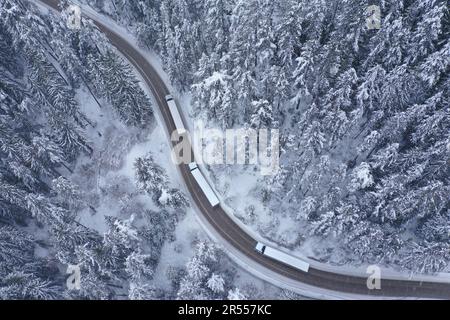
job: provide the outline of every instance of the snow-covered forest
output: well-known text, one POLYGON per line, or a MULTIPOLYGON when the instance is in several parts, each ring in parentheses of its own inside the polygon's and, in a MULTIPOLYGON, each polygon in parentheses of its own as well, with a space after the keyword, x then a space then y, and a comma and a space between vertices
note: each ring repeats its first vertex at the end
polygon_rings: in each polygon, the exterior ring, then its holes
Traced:
POLYGON ((0 0, 0 299, 165 299, 190 298, 245 299, 265 292, 264 297, 299 297, 289 292, 280 290, 239 271, 223 252, 207 238, 196 223, 187 197, 180 189, 170 162, 170 150, 161 128, 156 122, 151 101, 133 70, 89 20, 83 20, 82 28, 75 30, 67 28, 66 17, 44 12, 25 0, 0 0), (81 273, 79 290, 70 290, 67 284, 69 266, 76 266, 81 273))
MULTIPOLYGON (((442 0, 336 0, 332 1, 312 0, 154 0, 132 1, 110 0, 83 0, 98 11, 110 16, 133 32, 142 47, 158 52, 172 82, 179 90, 191 96, 191 117, 207 119, 211 125, 226 128, 247 126, 280 128, 282 135, 281 173, 274 177, 258 177, 248 192, 258 205, 247 203, 247 207, 233 208, 237 217, 261 235, 291 249, 306 250, 308 255, 325 262, 343 265, 378 264, 398 269, 426 273, 449 270, 450 252, 450 168, 450 115, 449 102, 450 30, 448 1, 442 0), (367 28, 367 8, 374 4, 381 8, 381 28, 367 28)), ((238 177, 249 172, 239 167, 210 167, 211 177, 232 208, 233 202, 226 187, 220 188, 224 176, 238 177)))
MULTIPOLYGON (((173 87, 184 97, 184 112, 192 119, 202 119, 212 128, 280 128, 281 138, 280 172, 274 176, 261 176, 253 166, 216 165, 208 167, 209 177, 230 211, 253 232, 290 250, 329 264, 354 267, 371 263, 402 271, 431 274, 450 270, 450 14, 447 0, 139 0, 81 0, 96 11, 117 21, 135 36, 141 48, 158 54, 173 87), (374 4, 381 8, 381 28, 367 28, 367 8, 374 4)), ((221 248, 208 238, 195 219, 195 213, 170 160, 170 147, 155 116, 152 99, 132 68, 89 19, 82 19, 82 29, 68 29, 65 16, 46 12, 26 0, 0 0, 0 299, 300 299, 298 295, 274 287, 251 276, 234 264, 221 248), (70 290, 67 285, 67 266, 78 266, 82 275, 80 290, 70 290)))

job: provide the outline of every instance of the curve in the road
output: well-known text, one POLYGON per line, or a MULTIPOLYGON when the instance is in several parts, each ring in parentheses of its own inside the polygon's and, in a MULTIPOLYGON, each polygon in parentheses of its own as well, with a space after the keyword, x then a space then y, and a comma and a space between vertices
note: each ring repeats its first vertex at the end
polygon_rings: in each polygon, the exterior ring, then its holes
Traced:
MULTIPOLYGON (((390 279, 381 279, 381 290, 369 290, 366 283, 367 278, 336 273, 321 270, 311 267, 307 273, 286 265, 257 253, 254 249, 256 241, 237 225, 221 207, 213 208, 190 173, 187 165, 180 165, 180 171, 187 187, 200 212, 213 230, 225 241, 254 262, 271 271, 302 284, 306 284, 323 289, 331 290, 334 296, 339 296, 339 292, 354 294, 372 296, 433 298, 450 299, 450 283, 442 282, 421 281, 390 279)), ((124 55, 140 74, 154 96, 162 115, 169 134, 175 130, 175 124, 169 113, 165 98, 169 91, 163 81, 154 68, 140 52, 136 49, 128 41, 99 21, 94 20, 95 25, 105 34, 112 44, 124 55)), ((36 0, 54 9, 59 11, 59 0, 36 0)))

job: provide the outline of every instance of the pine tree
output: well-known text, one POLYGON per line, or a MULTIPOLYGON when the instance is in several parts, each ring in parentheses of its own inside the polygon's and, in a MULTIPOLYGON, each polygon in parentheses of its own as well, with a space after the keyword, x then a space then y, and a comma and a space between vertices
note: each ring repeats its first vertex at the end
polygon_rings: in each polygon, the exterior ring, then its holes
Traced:
POLYGON ((150 194, 155 194, 155 198, 159 199, 163 191, 167 190, 168 186, 167 182, 168 178, 163 168, 162 168, 154 162, 152 155, 148 153, 145 157, 136 159, 134 165, 136 172, 136 179, 138 188, 150 194))
POLYGON ((225 283, 223 278, 219 275, 215 274, 212 274, 210 278, 208 279, 207 284, 208 288, 212 290, 215 293, 220 293, 224 291, 224 287, 225 283))
POLYGON ((126 258, 125 267, 126 272, 129 274, 130 278, 138 282, 143 281, 146 279, 152 279, 154 272, 154 268, 152 259, 150 255, 139 253, 134 251, 126 258))
POLYGON ((232 290, 229 290, 227 299, 230 300, 247 300, 247 297, 238 289, 240 288, 236 288, 232 290))
POLYGON ((0 299, 5 300, 49 300, 61 298, 61 293, 60 288, 51 282, 37 278, 33 275, 22 272, 12 272, 12 273, 3 278, 0 282, 0 299))
POLYGON ((140 283, 136 283, 132 282, 130 285, 128 296, 130 300, 153 300, 158 298, 158 294, 157 290, 154 286, 147 284, 140 283))
POLYGON ((56 193, 57 203, 69 210, 78 210, 82 207, 83 203, 82 198, 82 194, 78 187, 62 176, 58 178, 53 180, 52 183, 53 191, 56 193))
POLYGON ((109 50, 105 54, 95 59, 90 59, 90 63, 88 67, 89 77, 94 84, 97 90, 101 95, 106 97, 113 106, 120 117, 126 124, 140 127, 144 127, 148 125, 152 115, 153 114, 149 100, 141 88, 138 82, 132 74, 132 69, 120 58, 113 51, 109 50))

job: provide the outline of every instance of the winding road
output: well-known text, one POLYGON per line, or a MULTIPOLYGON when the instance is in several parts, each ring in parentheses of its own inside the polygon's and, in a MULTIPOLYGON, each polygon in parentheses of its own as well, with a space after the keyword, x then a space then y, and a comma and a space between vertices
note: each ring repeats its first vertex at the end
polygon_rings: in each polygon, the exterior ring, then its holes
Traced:
MULTIPOLYGON (((327 298, 364 298, 368 299, 391 298, 417 298, 450 299, 450 282, 434 281, 430 280, 424 281, 407 280, 393 279, 381 278, 381 289, 368 290, 366 277, 331 272, 317 269, 311 265, 308 274, 259 254, 254 249, 257 242, 219 206, 215 208, 211 207, 208 201, 190 173, 187 165, 180 165, 179 170, 201 217, 202 223, 209 233, 213 233, 217 240, 224 243, 236 253, 234 259, 243 260, 239 264, 252 272, 257 269, 256 275, 274 283, 294 290, 298 287, 298 292, 319 291, 321 296, 327 298), (276 277, 276 281, 271 281, 272 277, 276 277), (258 267, 252 269, 252 265, 258 267)), ((140 74, 155 98, 166 126, 167 132, 171 133, 176 128, 169 112, 165 97, 170 92, 158 73, 142 53, 123 37, 95 18, 89 17, 110 41, 135 68, 140 74)), ((59 0, 32 0, 40 3, 54 10, 60 11, 59 0)))

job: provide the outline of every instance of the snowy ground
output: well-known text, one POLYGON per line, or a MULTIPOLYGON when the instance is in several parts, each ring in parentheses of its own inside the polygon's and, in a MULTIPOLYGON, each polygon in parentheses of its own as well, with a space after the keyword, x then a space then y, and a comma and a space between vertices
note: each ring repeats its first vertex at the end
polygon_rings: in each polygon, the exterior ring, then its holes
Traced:
MULTIPOLYGON (((104 219, 105 215, 127 218, 120 209, 120 203, 127 200, 119 197, 137 192, 134 182, 135 176, 133 165, 136 158, 144 156, 151 151, 155 162, 165 169, 171 183, 171 187, 180 188, 180 181, 170 159, 170 150, 163 129, 155 122, 146 132, 137 132, 133 129, 128 129, 117 119, 106 110, 100 109, 91 96, 86 92, 79 92, 78 99, 88 117, 97 123, 96 127, 90 129, 89 135, 94 146, 94 159, 99 161, 98 165, 94 165, 95 170, 90 175, 86 175, 87 169, 83 167, 93 163, 92 159, 85 157, 80 159, 72 176, 72 180, 85 187, 85 192, 89 192, 102 194, 102 190, 110 190, 111 186, 124 189, 125 192, 116 191, 119 198, 112 199, 115 195, 107 195, 92 202, 97 212, 93 212, 89 208, 84 210, 80 216, 79 222, 102 233, 106 228, 104 219), (107 164, 102 161, 111 160, 107 164), (110 145, 117 140, 117 144, 110 145), (104 159, 106 154, 109 159, 104 159)), ((164 273, 167 265, 184 266, 192 253, 191 241, 202 231, 195 219, 193 211, 189 210, 187 215, 179 224, 176 231, 176 241, 166 245, 163 249, 162 258, 155 277, 156 284, 165 287, 167 283, 164 273)), ((149 196, 144 195, 137 197, 143 209, 158 210, 149 196)))

